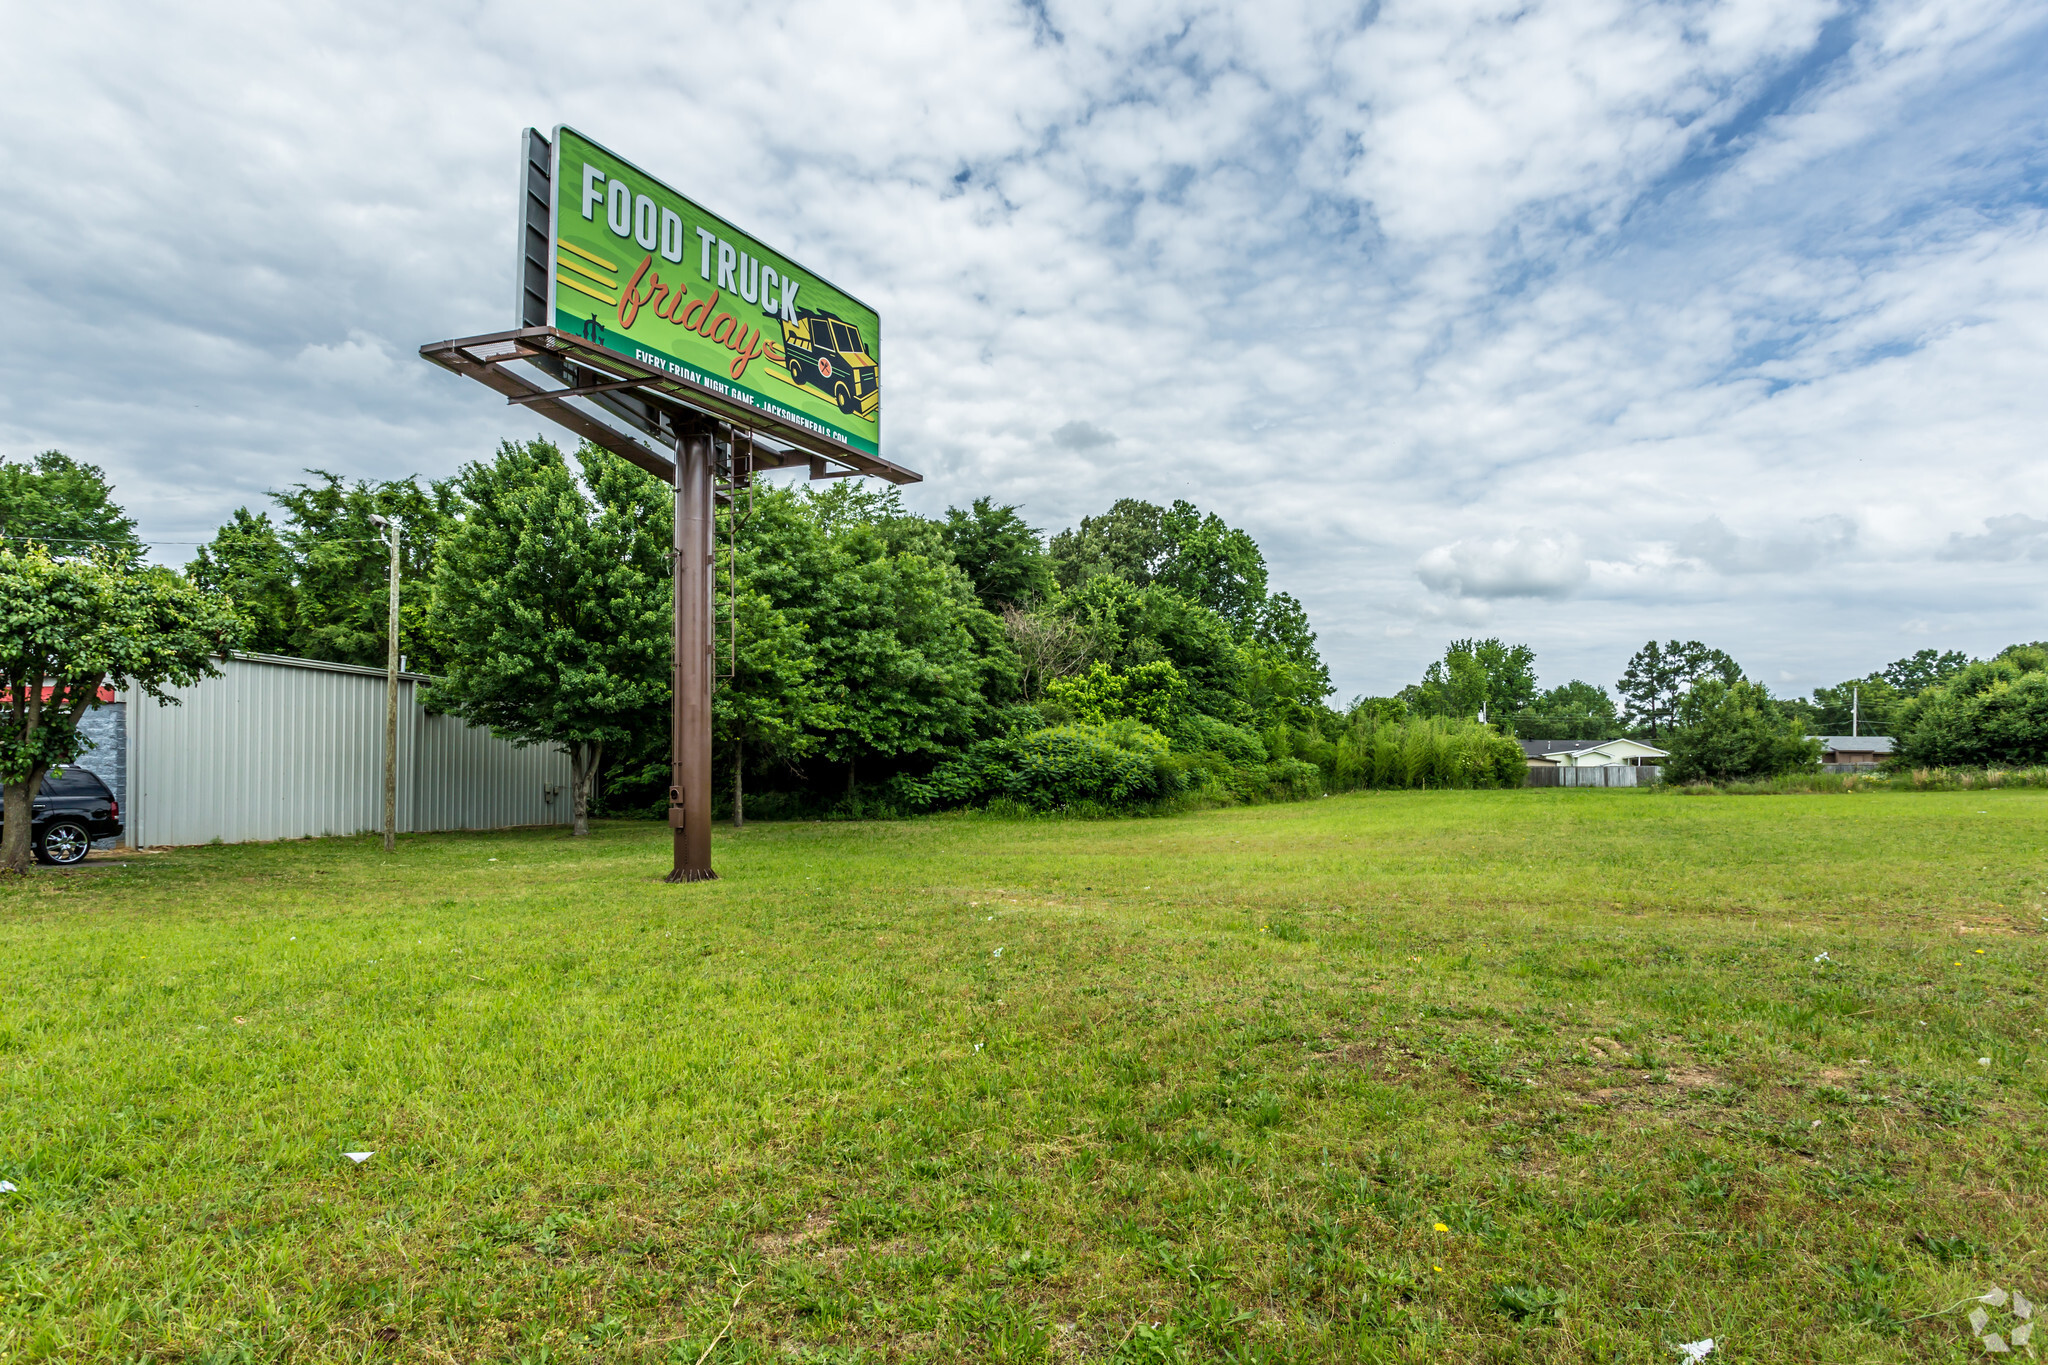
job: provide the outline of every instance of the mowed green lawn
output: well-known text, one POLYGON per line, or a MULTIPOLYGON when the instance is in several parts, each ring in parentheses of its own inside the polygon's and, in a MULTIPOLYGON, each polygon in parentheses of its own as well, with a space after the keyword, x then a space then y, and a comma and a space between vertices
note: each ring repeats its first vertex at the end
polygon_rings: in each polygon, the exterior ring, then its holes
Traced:
POLYGON ((1366 794, 1160 820, 759 825, 718 838, 719 883, 668 887, 666 829, 618 823, 579 843, 555 831, 407 838, 390 858, 365 838, 140 854, 127 867, 0 886, 0 1180, 0 1359, 452 1361, 944 1360, 1680 1360, 1672 1344, 1716 1338, 1714 1361, 1957 1361, 1981 1356, 1957 1302, 1999 1285, 2048 1298, 2043 984, 2048 792, 1750 798, 1577 791, 1366 794))

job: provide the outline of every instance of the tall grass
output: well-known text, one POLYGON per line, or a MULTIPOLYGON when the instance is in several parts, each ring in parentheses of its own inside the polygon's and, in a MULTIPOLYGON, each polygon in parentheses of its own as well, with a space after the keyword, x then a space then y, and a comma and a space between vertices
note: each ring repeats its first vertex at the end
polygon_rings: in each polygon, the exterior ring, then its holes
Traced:
POLYGON ((1520 786, 1525 780, 1526 764, 1518 744, 1478 721, 1411 717, 1401 722, 1371 725, 1358 721, 1336 738, 1324 767, 1326 784, 1330 790, 1382 789, 1473 788, 1520 786))
POLYGON ((1750 781, 1672 785, 1652 790, 1666 790, 1683 795, 1847 794, 1877 792, 1919 792, 2048 787, 2048 767, 2038 766, 2014 769, 1928 768, 1857 774, 1797 773, 1750 781))

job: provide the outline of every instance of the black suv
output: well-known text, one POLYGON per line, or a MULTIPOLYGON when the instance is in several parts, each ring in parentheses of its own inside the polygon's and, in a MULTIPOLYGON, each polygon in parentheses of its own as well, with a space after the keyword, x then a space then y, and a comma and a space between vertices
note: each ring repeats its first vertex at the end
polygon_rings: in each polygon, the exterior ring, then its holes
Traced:
POLYGON ((32 808, 34 849, 40 862, 70 866, 83 860, 94 839, 119 836, 123 831, 118 803, 105 783, 96 775, 75 764, 45 775, 32 808))

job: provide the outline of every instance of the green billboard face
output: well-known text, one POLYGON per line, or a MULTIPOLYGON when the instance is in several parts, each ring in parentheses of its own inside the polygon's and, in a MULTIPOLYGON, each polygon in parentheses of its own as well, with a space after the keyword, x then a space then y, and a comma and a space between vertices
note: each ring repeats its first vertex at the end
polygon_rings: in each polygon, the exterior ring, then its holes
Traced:
POLYGON ((866 454, 879 456, 879 327, 876 312, 570 128, 560 127, 553 140, 552 311, 557 326, 649 366, 680 376, 761 412, 764 420, 833 439, 866 454))

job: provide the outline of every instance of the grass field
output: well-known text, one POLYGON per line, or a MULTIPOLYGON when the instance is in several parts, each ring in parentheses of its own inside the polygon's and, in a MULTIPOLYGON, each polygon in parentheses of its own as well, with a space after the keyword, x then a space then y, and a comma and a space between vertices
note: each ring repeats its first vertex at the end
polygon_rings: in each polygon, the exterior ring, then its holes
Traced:
POLYGON ((554 831, 408 838, 389 859, 368 839, 181 850, 0 887, 0 1180, 0 1359, 472 1361, 1041 1360, 1679 1361, 1672 1344, 1716 1338, 1714 1361, 1945 1361, 1980 1357, 1959 1302, 1998 1285, 2048 1293, 2043 985, 2048 791, 1766 798, 1588 791, 1365 794, 1160 820, 758 825, 718 840, 719 883, 666 887, 666 829, 614 824, 577 843, 554 831))

